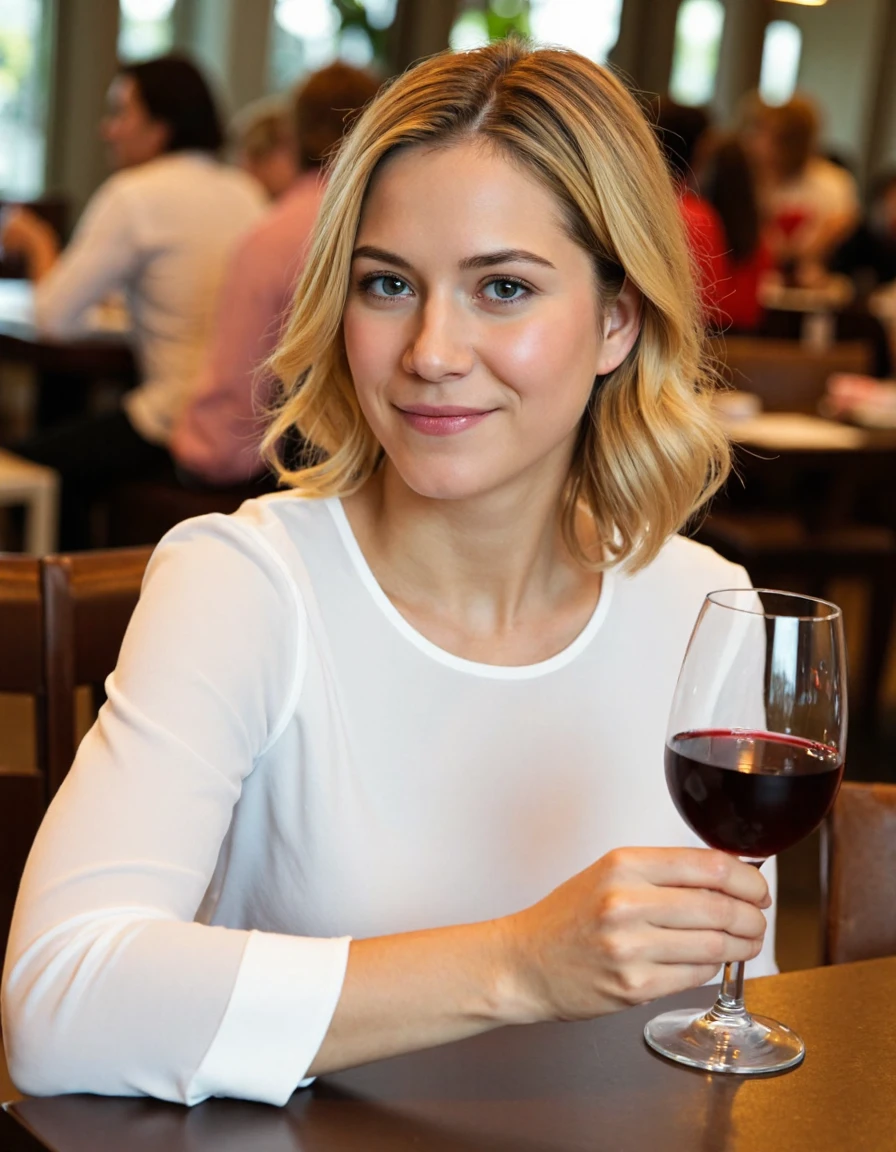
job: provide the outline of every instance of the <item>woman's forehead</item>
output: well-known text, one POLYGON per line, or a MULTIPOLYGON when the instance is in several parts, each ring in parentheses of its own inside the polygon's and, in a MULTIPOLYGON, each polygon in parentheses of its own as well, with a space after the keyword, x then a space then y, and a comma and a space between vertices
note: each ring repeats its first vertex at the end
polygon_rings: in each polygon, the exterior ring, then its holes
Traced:
POLYGON ((384 227, 400 232, 421 228, 440 230, 461 225, 467 230, 493 229, 499 224, 512 231, 521 229, 538 234, 565 232, 563 207, 551 191, 519 162, 480 137, 437 146, 415 146, 404 149, 386 159, 370 181, 361 214, 359 233, 384 227))

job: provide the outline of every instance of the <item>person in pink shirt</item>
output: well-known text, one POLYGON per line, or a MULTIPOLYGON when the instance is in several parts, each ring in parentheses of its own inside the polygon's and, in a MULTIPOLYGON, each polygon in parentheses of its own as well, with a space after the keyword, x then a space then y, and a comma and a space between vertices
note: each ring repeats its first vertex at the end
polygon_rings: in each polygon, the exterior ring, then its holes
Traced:
POLYGON ((169 450, 183 478, 218 487, 245 483, 267 472, 258 448, 276 381, 263 367, 278 340, 317 216, 326 178, 325 163, 360 110, 376 93, 379 82, 367 72, 339 62, 312 74, 297 92, 294 108, 299 174, 294 184, 244 238, 232 257, 222 286, 214 332, 204 360, 197 385, 172 434, 169 450))

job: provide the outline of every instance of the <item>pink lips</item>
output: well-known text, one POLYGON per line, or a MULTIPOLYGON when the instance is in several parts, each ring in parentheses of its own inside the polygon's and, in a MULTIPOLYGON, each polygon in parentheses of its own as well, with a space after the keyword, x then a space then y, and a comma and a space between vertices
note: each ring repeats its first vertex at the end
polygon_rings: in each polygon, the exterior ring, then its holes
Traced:
POLYGON ((483 421, 493 411, 454 406, 446 406, 434 407, 422 405, 416 405, 406 408, 397 409, 407 423, 418 432, 433 436, 448 436, 464 431, 483 421))

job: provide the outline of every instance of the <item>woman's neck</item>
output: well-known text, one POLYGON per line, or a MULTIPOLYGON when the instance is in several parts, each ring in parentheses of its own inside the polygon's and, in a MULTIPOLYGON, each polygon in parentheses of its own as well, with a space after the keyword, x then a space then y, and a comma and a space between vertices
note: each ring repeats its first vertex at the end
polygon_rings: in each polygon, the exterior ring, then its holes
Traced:
POLYGON ((468 500, 439 500, 422 497, 408 488, 388 464, 343 505, 361 549, 380 585, 401 614, 428 639, 459 656, 497 664, 526 664, 545 659, 564 648, 583 628, 594 609, 600 590, 600 578, 584 569, 569 552, 560 529, 561 492, 534 486, 532 490, 498 491, 468 500))

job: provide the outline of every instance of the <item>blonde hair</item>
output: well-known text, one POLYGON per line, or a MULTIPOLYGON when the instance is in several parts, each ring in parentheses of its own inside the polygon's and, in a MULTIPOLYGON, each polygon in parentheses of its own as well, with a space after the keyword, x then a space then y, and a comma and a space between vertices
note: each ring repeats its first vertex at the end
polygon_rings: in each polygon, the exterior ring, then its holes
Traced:
POLYGON ((627 278, 643 298, 641 332, 621 366, 596 382, 583 417, 562 501, 562 528, 566 542, 579 561, 593 570, 624 561, 630 569, 644 566, 725 480, 730 466, 729 443, 711 414, 700 306, 676 196, 652 131, 633 97, 613 74, 569 50, 531 48, 519 40, 504 40, 471 52, 439 55, 416 66, 384 89, 356 123, 334 165, 288 328, 270 364, 283 384, 283 401, 265 436, 264 449, 284 482, 311 497, 344 496, 358 489, 376 469, 383 452, 362 414, 347 365, 341 330, 353 248, 366 191, 381 162, 402 147, 447 145, 471 138, 485 139, 532 174, 558 199, 570 235, 594 260, 602 306, 611 306, 627 278), (277 442, 296 429, 316 453, 306 466, 290 471, 277 459, 277 442), (593 516, 601 543, 603 559, 589 558, 576 533, 577 508, 583 503, 593 516))

